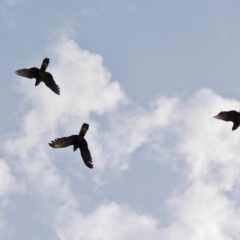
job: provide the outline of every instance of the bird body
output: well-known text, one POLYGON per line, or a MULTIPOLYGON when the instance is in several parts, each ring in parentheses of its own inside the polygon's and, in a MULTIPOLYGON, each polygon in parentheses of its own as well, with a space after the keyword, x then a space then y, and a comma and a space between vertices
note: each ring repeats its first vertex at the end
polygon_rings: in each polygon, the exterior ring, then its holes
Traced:
POLYGON ((46 86, 52 90, 55 93, 59 95, 60 95, 60 89, 58 85, 55 82, 51 73, 47 72, 46 71, 47 68, 49 63, 49 59, 47 58, 46 57, 43 61, 40 69, 35 67, 27 69, 20 69, 15 72, 18 75, 23 77, 30 78, 30 79, 34 78, 36 79, 35 86, 37 86, 42 82, 44 82, 46 86))
POLYGON ((232 131, 236 130, 240 125, 240 112, 234 111, 236 110, 233 110, 229 111, 223 111, 218 114, 219 115, 214 116, 214 118, 226 121, 230 121, 234 123, 233 124, 232 131))
POLYGON ((80 135, 72 135, 68 137, 57 138, 49 143, 50 146, 54 148, 62 148, 67 147, 71 145, 73 145, 73 151, 75 151, 79 148, 83 160, 86 166, 90 168, 93 168, 92 159, 90 151, 89 151, 87 142, 84 137, 89 127, 89 125, 85 123, 84 123, 81 128, 79 134, 80 135))

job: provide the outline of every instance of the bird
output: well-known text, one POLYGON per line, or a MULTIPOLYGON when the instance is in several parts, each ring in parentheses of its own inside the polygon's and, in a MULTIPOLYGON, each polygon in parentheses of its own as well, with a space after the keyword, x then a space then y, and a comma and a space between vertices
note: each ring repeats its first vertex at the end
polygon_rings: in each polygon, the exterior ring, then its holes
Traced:
POLYGON ((214 116, 214 118, 226 121, 230 121, 234 123, 233 124, 232 131, 236 130, 240 125, 240 112, 234 111, 236 110, 232 110, 230 111, 221 111, 218 115, 214 116))
POLYGON ((40 69, 35 67, 34 67, 27 69, 20 69, 14 72, 18 75, 22 77, 30 78, 30 79, 34 78, 36 79, 35 86, 37 86, 42 82, 44 82, 46 86, 52 90, 52 91, 58 95, 60 95, 60 89, 58 85, 55 82, 51 73, 47 72, 46 71, 47 68, 49 63, 49 58, 45 58, 43 61, 40 69))
POLYGON ((90 151, 89 151, 87 142, 84 137, 89 128, 89 124, 85 123, 84 122, 80 130, 79 135, 72 135, 68 137, 66 137, 58 138, 50 142, 49 145, 50 146, 54 148, 62 148, 67 147, 71 145, 73 145, 73 151, 75 151, 79 148, 83 160, 86 166, 91 169, 92 167, 93 169, 92 159, 90 151))

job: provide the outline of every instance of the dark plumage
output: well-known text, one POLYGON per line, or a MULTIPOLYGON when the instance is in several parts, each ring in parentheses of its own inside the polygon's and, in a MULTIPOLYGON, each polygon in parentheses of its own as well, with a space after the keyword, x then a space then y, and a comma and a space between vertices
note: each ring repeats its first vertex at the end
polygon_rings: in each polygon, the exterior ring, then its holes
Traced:
POLYGON ((73 145, 73 150, 76 151, 78 147, 79 148, 81 153, 82 158, 85 164, 88 168, 93 168, 92 159, 90 151, 89 151, 87 142, 84 138, 85 135, 89 127, 89 125, 85 123, 84 123, 81 128, 79 135, 74 135, 67 137, 58 138, 54 140, 49 143, 50 146, 54 148, 62 148, 67 147, 71 145, 73 145))
POLYGON ((234 111, 236 110, 233 110, 229 111, 223 111, 218 114, 219 115, 214 116, 214 118, 226 121, 230 121, 234 123, 233 124, 232 131, 236 130, 240 125, 240 112, 234 111))
POLYGON ((46 57, 43 61, 40 69, 35 67, 28 69, 20 69, 14 72, 18 75, 23 77, 30 78, 30 79, 34 78, 36 79, 35 86, 37 86, 41 83, 39 82, 44 82, 46 86, 52 90, 55 93, 59 95, 60 95, 60 89, 58 85, 55 82, 52 75, 48 72, 46 72, 49 62, 49 59, 47 58, 46 57))

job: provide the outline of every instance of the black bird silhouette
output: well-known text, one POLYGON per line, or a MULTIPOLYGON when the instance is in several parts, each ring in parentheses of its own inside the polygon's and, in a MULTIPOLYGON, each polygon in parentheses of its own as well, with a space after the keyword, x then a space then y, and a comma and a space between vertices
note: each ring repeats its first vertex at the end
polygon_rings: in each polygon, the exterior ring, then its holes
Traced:
POLYGON ((60 95, 60 89, 58 85, 55 82, 52 75, 48 72, 46 72, 49 62, 49 59, 47 58, 46 57, 43 61, 40 69, 35 67, 28 69, 20 69, 14 72, 18 75, 23 77, 30 78, 30 79, 34 78, 36 79, 35 86, 37 86, 41 83, 39 82, 44 82, 46 86, 50 88, 53 92, 59 95, 60 95))
POLYGON ((79 135, 74 135, 67 137, 58 138, 54 140, 49 143, 50 146, 54 148, 62 148, 67 147, 71 145, 73 145, 73 150, 76 151, 78 147, 79 148, 81 153, 82 158, 85 164, 88 168, 93 168, 92 159, 90 151, 89 151, 87 142, 84 137, 89 127, 90 126, 86 123, 84 123, 81 128, 79 135))
POLYGON ((214 118, 226 121, 230 121, 234 123, 233 124, 232 131, 236 130, 240 125, 240 112, 234 111, 236 110, 233 110, 229 111, 223 111, 218 114, 219 115, 214 116, 214 118))

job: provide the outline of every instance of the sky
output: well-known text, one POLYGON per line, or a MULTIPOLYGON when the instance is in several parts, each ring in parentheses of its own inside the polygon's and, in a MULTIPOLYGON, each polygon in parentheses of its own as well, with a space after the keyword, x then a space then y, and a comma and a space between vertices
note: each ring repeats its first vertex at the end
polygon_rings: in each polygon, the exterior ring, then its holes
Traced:
POLYGON ((0 58, 1 62, 0 103, 1 113, 0 124, 0 240, 128 240, 132 239, 169 240, 238 240, 240 233, 240 135, 239 130, 232 132, 232 124, 212 118, 221 111, 240 110, 239 68, 240 62, 240 5, 239 1, 206 0, 200 1, 156 0, 110 0, 35 1, 25 0, 0 0, 0 58), (94 169, 88 169, 83 163, 79 151, 73 152, 72 147, 56 149, 49 147, 48 143, 57 138, 77 134, 84 122, 90 124, 86 137, 93 160, 94 169), (60 96, 56 95, 42 83, 35 88, 34 80, 17 76, 14 72, 21 68, 40 67, 45 57, 51 59, 48 68, 60 88, 60 96))

